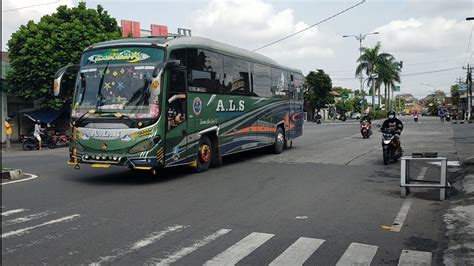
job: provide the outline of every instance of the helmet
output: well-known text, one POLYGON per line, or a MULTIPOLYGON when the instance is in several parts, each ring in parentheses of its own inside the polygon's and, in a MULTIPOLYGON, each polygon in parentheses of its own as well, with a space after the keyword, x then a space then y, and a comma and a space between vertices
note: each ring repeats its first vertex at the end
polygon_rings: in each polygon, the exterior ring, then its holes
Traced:
POLYGON ((392 119, 396 117, 396 112, 394 110, 390 110, 387 115, 388 118, 392 119))

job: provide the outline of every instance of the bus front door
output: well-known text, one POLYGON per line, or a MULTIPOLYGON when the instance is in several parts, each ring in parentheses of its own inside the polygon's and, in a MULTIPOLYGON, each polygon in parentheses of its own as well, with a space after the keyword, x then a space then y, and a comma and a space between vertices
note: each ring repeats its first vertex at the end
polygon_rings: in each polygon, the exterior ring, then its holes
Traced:
POLYGON ((186 69, 179 67, 169 69, 168 74, 167 103, 167 111, 166 115, 167 119, 166 124, 165 157, 165 165, 169 166, 172 165, 176 165, 188 163, 187 138, 188 131, 187 96, 187 92, 186 69))

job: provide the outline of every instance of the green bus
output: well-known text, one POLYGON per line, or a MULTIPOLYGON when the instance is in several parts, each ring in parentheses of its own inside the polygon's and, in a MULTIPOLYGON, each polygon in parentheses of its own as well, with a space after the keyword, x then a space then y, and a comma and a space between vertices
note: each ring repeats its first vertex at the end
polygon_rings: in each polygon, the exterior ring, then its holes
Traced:
POLYGON ((222 156, 267 146, 277 154, 303 133, 303 76, 301 71, 283 66, 262 55, 205 38, 183 37, 156 37, 125 39, 99 43, 86 48, 78 65, 62 67, 55 75, 54 94, 59 95, 63 75, 73 68, 77 73, 71 115, 71 125, 70 164, 80 169, 80 164, 89 164, 94 167, 126 166, 135 169, 155 171, 160 168, 181 165, 190 165, 199 172, 206 171, 209 167, 222 165, 222 156))

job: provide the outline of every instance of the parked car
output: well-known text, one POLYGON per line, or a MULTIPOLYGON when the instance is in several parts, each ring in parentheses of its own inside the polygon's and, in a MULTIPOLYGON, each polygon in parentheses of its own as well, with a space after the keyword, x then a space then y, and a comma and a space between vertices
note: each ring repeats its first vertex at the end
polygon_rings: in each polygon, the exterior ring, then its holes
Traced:
POLYGON ((358 112, 352 112, 350 116, 352 120, 353 119, 359 119, 361 118, 361 114, 358 112))

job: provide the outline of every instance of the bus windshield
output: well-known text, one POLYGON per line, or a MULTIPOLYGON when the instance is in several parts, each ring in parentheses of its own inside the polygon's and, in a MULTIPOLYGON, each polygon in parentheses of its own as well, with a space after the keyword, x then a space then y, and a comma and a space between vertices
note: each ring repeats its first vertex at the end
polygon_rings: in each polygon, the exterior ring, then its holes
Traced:
POLYGON ((123 48, 116 48, 98 49, 85 52, 81 61, 81 68, 76 82, 73 109, 73 116, 77 117, 92 109, 98 113, 103 112, 115 112, 133 116, 137 118, 155 118, 159 116, 158 98, 152 99, 150 93, 150 86, 152 79, 152 73, 156 64, 163 61, 164 50, 160 49, 145 47, 133 47, 123 48))

